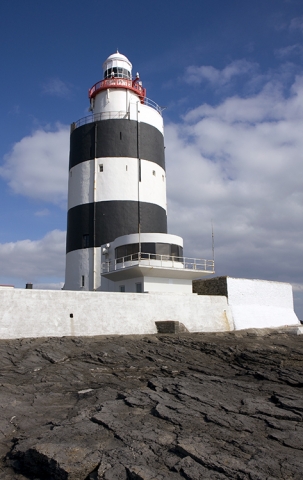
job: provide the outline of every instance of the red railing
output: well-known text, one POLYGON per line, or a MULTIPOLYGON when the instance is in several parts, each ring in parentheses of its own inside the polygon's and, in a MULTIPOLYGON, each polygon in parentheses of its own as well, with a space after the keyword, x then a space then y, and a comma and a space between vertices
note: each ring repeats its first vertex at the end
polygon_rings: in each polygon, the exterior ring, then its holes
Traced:
POLYGON ((141 103, 143 103, 146 95, 146 89, 135 80, 134 81, 126 79, 120 78, 112 78, 108 79, 105 79, 98 82, 90 88, 88 92, 88 96, 90 99, 95 97, 100 91, 110 88, 125 88, 132 91, 138 95, 140 99, 141 103))

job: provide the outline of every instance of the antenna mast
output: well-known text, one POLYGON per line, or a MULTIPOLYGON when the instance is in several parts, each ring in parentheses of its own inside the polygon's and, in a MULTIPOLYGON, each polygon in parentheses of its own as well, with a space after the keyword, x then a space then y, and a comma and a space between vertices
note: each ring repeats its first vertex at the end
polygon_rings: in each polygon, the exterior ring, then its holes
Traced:
POLYGON ((213 264, 214 266, 215 256, 215 248, 214 239, 214 235, 213 220, 211 220, 211 224, 212 236, 212 254, 213 264))

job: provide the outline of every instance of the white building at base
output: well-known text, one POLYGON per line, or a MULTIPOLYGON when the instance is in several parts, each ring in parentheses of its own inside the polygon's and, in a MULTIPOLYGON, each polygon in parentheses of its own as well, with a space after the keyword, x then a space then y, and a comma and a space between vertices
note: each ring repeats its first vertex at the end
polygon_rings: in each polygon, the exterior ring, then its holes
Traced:
POLYGON ((301 334, 303 329, 293 310, 292 288, 290 284, 259 280, 239 279, 227 277, 225 294, 208 295, 186 294, 188 293, 151 292, 147 294, 129 293, 121 294, 116 292, 58 291, 28 289, 0 288, 0 338, 7 339, 32 337, 65 336, 76 336, 156 334, 158 322, 165 322, 167 326, 177 321, 189 332, 224 332, 252 328, 279 328, 294 334, 301 334))

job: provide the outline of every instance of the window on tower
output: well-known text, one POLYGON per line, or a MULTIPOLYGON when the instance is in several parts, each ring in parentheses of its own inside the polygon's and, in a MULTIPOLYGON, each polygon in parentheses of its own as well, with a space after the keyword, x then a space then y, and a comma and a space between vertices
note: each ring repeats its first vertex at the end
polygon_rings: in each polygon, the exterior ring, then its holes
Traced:
POLYGON ((138 260, 139 258, 139 250, 141 259, 162 260, 173 260, 179 262, 183 262, 183 248, 180 246, 175 244, 155 243, 150 243, 144 242, 139 245, 138 243, 134 244, 128 244, 120 246, 115 248, 115 258, 117 263, 138 260))
POLYGON ((99 172, 103 172, 103 164, 99 164, 99 172))
POLYGON ((89 248, 89 234, 84 234, 83 236, 82 243, 82 247, 85 248, 89 248))
POLYGON ((104 73, 104 79, 113 78, 111 77, 120 78, 131 79, 131 75, 129 71, 127 69, 119 67, 111 67, 113 68, 108 68, 104 73))

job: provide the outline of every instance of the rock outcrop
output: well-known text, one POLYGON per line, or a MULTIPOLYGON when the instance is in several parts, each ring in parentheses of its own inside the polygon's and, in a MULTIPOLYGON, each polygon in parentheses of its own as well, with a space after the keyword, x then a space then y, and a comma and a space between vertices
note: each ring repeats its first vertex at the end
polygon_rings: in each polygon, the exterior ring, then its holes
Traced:
POLYGON ((303 375, 303 335, 272 331, 241 331, 232 333, 159 335, 124 337, 47 338, 0 341, 1 387, 0 393, 1 419, 0 423, 1 451, 0 478, 4 480, 98 480, 250 479, 254 480, 301 479, 303 470, 303 401, 302 397, 303 375))

